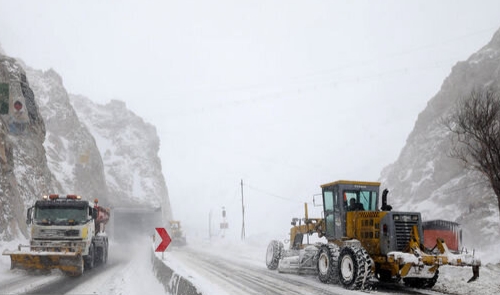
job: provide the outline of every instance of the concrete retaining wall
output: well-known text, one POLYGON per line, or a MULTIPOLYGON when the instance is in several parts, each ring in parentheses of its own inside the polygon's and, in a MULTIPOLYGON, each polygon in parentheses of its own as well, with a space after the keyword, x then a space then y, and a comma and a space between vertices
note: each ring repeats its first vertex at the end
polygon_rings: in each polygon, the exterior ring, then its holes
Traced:
POLYGON ((203 295, 190 281, 176 273, 169 267, 159 258, 156 256, 154 251, 152 251, 152 259, 153 269, 156 276, 160 283, 162 283, 167 293, 173 295, 203 295))

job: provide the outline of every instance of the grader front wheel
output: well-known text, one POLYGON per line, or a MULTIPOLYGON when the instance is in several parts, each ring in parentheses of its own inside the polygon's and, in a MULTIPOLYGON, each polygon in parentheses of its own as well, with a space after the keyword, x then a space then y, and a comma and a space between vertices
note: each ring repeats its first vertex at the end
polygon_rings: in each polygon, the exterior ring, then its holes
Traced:
POLYGON ((272 241, 271 241, 267 249, 266 256, 266 265, 268 269, 272 270, 276 270, 278 267, 279 261, 281 258, 284 246, 282 242, 274 240, 272 241))

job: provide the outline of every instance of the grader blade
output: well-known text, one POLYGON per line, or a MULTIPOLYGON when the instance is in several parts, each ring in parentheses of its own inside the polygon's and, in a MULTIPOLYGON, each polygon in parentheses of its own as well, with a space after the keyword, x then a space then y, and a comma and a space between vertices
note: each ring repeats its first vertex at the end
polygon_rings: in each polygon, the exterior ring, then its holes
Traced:
POLYGON ((475 281, 479 276, 479 265, 476 265, 472 266, 473 273, 473 277, 472 277, 466 282, 469 283, 475 281))
POLYGON ((83 260, 81 255, 73 252, 69 253, 53 252, 25 252, 17 251, 12 253, 4 252, 3 255, 10 255, 11 261, 11 269, 19 269, 31 271, 32 270, 47 270, 58 269, 70 276, 78 276, 82 274, 84 269, 83 260))

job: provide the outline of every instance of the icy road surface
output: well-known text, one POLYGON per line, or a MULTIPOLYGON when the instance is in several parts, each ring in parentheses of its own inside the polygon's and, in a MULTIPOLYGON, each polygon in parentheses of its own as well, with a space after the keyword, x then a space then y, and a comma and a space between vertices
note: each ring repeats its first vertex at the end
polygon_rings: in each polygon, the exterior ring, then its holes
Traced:
MULTIPOLYGON (((65 276, 57 270, 47 275, 33 275, 21 270, 10 270, 10 258, 6 256, 0 256, 0 295, 11 294, 103 294, 119 295, 136 294, 165 294, 164 287, 157 280, 152 270, 151 257, 151 241, 145 240, 144 242, 133 245, 110 244, 110 250, 108 264, 100 265, 89 271, 84 272, 82 276, 74 278, 65 276)), ((6 248, 14 249, 18 243, 11 243, 7 245, 0 245, 0 253, 6 248)))
MULTIPOLYGON (((275 294, 396 294, 474 294, 488 295, 500 294, 500 264, 489 264, 482 267, 479 280, 470 284, 465 283, 472 273, 470 269, 454 268, 442 268, 440 277, 435 287, 431 290, 406 289, 400 285, 377 289, 370 292, 349 291, 335 285, 324 285, 314 276, 301 276, 289 274, 282 274, 267 269, 264 261, 266 246, 264 242, 253 243, 250 241, 242 242, 218 241, 205 241, 191 242, 188 247, 181 248, 171 247, 164 255, 164 261, 179 274, 192 281, 204 295, 275 294)), ((8 256, 0 256, 0 294, 112 294, 116 295, 139 294, 166 294, 163 285, 158 282, 152 270, 151 257, 151 241, 146 240, 135 245, 121 245, 112 243, 108 264, 99 266, 77 278, 66 277, 57 271, 47 275, 34 275, 18 270, 10 271, 10 260, 8 256)), ((13 245, 0 244, 0 252, 7 248, 14 249, 17 244, 13 245)))
POLYGON ((500 294, 500 264, 489 264, 481 268, 480 278, 475 282, 467 284, 467 280, 472 276, 472 268, 442 267, 439 280, 433 289, 427 290, 408 288, 401 284, 377 286, 371 292, 353 291, 347 290, 337 285, 321 283, 316 276, 303 276, 279 273, 275 271, 268 270, 265 264, 265 254, 267 245, 260 241, 232 242, 221 240, 214 240, 210 241, 198 241, 185 247, 171 247, 169 252, 165 253, 164 258, 167 264, 183 276, 188 277, 195 285, 199 286, 204 295, 293 294, 433 294, 464 294, 471 295, 476 294, 487 295, 500 294))

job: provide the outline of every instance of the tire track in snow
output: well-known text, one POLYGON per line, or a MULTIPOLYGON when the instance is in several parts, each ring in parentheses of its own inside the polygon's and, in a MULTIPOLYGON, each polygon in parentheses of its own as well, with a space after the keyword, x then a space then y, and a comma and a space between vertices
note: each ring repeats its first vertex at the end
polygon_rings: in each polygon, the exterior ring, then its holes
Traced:
POLYGON ((78 286, 84 284, 89 280, 96 276, 101 275, 106 272, 111 272, 123 263, 118 261, 109 264, 96 266, 94 269, 84 272, 81 276, 77 277, 70 277, 62 275, 55 280, 45 284, 39 285, 29 290, 25 291, 24 295, 25 294, 64 294, 69 292, 78 286))
POLYGON ((52 283, 56 281, 61 279, 61 276, 45 275, 34 275, 22 270, 15 270, 14 272, 20 275, 1 281, 0 286, 1 294, 17 294, 27 292, 32 289, 43 284, 52 283))
POLYGON ((400 284, 376 285, 375 289, 371 291, 354 291, 345 289, 338 285, 328 284, 324 284, 319 281, 316 276, 304 275, 287 274, 269 270, 264 266, 260 268, 254 264, 246 264, 240 261, 235 261, 216 255, 211 255, 205 251, 203 252, 198 252, 194 249, 186 247, 171 253, 188 267, 201 275, 207 275, 209 279, 227 291, 228 294, 240 294, 244 295, 253 294, 271 294, 276 295, 289 294, 293 295, 308 294, 331 294, 365 294, 369 293, 380 294, 414 294, 437 295, 447 295, 455 293, 445 293, 430 289, 422 289, 410 288, 400 284))
POLYGON ((211 280, 216 280, 218 285, 222 288, 227 290, 228 294, 273 294, 277 295, 288 294, 294 295, 311 294, 332 294, 332 285, 315 285, 317 282, 297 276, 292 278, 290 274, 280 274, 266 269, 231 261, 214 256, 207 255, 206 253, 198 253, 188 249, 184 249, 179 252, 171 252, 177 257, 190 266, 195 271, 199 270, 202 275, 207 274, 211 280))

